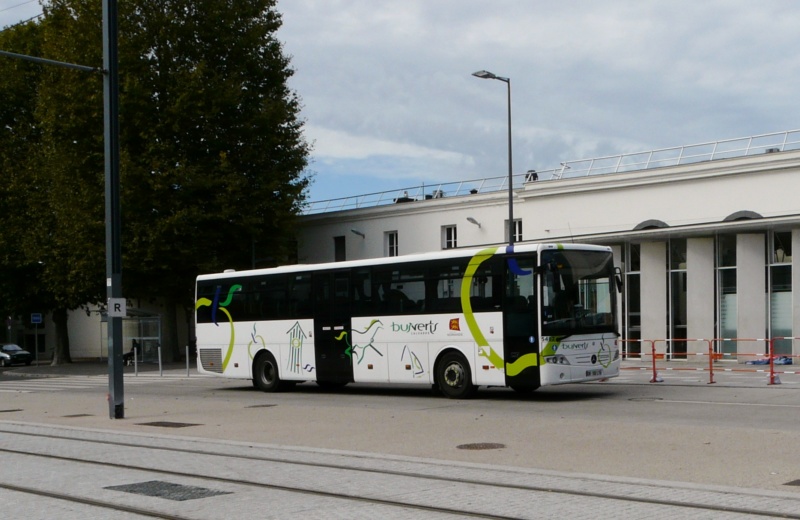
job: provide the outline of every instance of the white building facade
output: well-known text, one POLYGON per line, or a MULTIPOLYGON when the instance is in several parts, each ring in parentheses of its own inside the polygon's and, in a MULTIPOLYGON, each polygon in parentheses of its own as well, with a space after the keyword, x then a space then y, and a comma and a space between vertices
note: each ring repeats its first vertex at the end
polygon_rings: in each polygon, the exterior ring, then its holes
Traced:
MULTIPOLYGON (((773 340, 775 355, 800 356, 800 341, 788 339, 800 334, 800 254, 795 261, 792 251, 800 246, 800 152, 799 131, 772 135, 780 144, 752 146, 752 137, 743 148, 718 154, 719 142, 680 148, 678 159, 652 160, 660 151, 571 163, 550 172, 514 176, 513 203, 516 242, 575 242, 611 245, 626 282, 622 302, 622 333, 628 353, 635 354, 654 345, 657 353, 676 360, 714 351, 719 356, 745 362, 764 356, 773 340), (700 147, 713 145, 712 152, 693 153, 700 147), (593 169, 595 164, 608 164, 613 158, 618 165, 593 169)), ((508 189, 501 186, 487 189, 484 181, 473 181, 464 188, 463 183, 407 190, 389 196, 382 194, 317 203, 302 217, 297 256, 301 264, 400 255, 457 247, 473 247, 504 244, 508 239, 508 189)))

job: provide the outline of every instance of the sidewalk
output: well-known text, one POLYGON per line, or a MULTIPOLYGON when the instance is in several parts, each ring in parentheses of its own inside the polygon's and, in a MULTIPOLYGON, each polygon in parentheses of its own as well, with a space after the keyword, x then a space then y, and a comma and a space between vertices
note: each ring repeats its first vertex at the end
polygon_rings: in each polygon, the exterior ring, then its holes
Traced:
MULTIPOLYGON (((109 421, 101 385, 96 392, 17 393, 2 420, 4 449, 21 453, 6 453, 5 481, 58 494, 127 503, 186 518, 221 518, 234 510, 267 517, 266 507, 287 506, 287 510, 274 510, 271 518, 284 518, 311 511, 322 517, 334 510, 343 518, 376 518, 376 509, 365 509, 360 517, 338 501, 314 510, 307 495, 279 496, 230 482, 218 482, 231 472, 271 485, 288 487, 300 482, 329 495, 343 487, 360 490, 387 490, 376 497, 396 501, 400 495, 422 505, 427 494, 462 500, 483 506, 488 515, 511 517, 673 518, 695 514, 711 519, 745 518, 766 512, 778 516, 800 518, 797 488, 786 483, 799 478, 797 457, 777 449, 774 459, 749 450, 766 441, 777 447, 799 445, 791 410, 797 409, 792 392, 782 392, 783 401, 765 412, 788 416, 766 439, 762 428, 738 424, 721 429, 695 418, 694 408, 678 415, 675 403, 689 393, 722 387, 714 414, 740 414, 734 402, 740 387, 765 388, 765 373, 738 382, 736 374, 727 376, 732 382, 709 386, 702 382, 703 372, 668 371, 662 385, 651 384, 642 363, 626 361, 621 376, 606 383, 589 383, 581 389, 597 395, 587 398, 579 391, 567 401, 557 391, 540 400, 512 397, 494 403, 489 390, 486 398, 460 404, 443 399, 397 399, 387 408, 380 391, 362 398, 355 391, 350 399, 320 392, 269 395, 222 380, 193 375, 193 380, 179 381, 183 395, 196 395, 194 385, 210 390, 196 399, 166 398, 168 391, 130 392, 126 407, 128 420, 109 421), (110 487, 157 480, 176 485, 200 486, 231 492, 189 512, 195 502, 178 502, 111 491, 110 487), (607 407, 608 419, 595 420, 582 416, 588 408, 607 407), (498 450, 464 450, 458 446, 493 442, 504 445, 498 450), (61 460, 68 456, 100 464, 86 472, 83 465, 61 460), (469 478, 469 482, 433 481, 429 474, 469 478), (615 400, 626 412, 618 420, 613 414, 615 400), (166 472, 185 467, 192 475, 178 476, 166 472), (148 468, 120 468, 126 460, 148 468), (588 385, 619 385, 613 392, 588 385), (399 482, 395 477, 415 473, 412 481, 399 482), (662 392, 672 398, 649 401, 662 392), (352 472, 368 464, 368 472, 352 472)), ((2 371, 26 377, 107 376, 108 364, 99 360, 62 366, 16 367, 2 371)), ((14 515, 5 510, 5 518, 79 518, 53 514, 44 499, 31 497, 14 515)), ((186 362, 164 365, 165 375, 184 378, 186 362)), ((159 366, 150 364, 145 379, 155 379, 159 366)), ((396 518, 428 518, 423 513, 411 511, 396 518)), ((697 368, 684 362, 664 362, 671 367, 697 368)), ((0 490, 0 501, 12 502, 7 491, 0 490)), ((97 518, 97 510, 87 510, 82 518, 97 518)), ((704 396, 694 406, 709 407, 704 396)), ((58 385, 57 380, 29 382, 58 385)), ((134 368, 125 367, 126 380, 134 368)))
POLYGON ((476 517, 518 519, 573 517, 622 520, 648 518, 700 517, 711 520, 763 517, 799 518, 800 495, 790 491, 776 491, 526 468, 350 451, 293 447, 270 444, 105 431, 92 429, 0 421, 4 434, 0 441, 7 463, 0 466, 0 480, 25 488, 25 494, 0 489, 0 500, 5 500, 4 513, 8 518, 88 518, 109 517, 117 506, 141 515, 201 520, 228 517, 285 518, 304 516, 313 518, 388 519, 476 517))

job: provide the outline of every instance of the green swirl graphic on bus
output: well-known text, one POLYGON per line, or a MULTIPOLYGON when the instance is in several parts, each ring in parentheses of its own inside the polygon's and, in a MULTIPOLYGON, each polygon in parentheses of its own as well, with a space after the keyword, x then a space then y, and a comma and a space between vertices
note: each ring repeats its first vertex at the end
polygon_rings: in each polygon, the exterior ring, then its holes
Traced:
POLYGON ((367 349, 372 349, 383 358, 383 355, 373 344, 375 336, 379 330, 383 328, 381 320, 373 319, 364 331, 352 330, 353 335, 358 334, 365 335, 375 327, 366 344, 362 345, 358 344, 351 345, 348 332, 344 331, 334 338, 338 341, 345 340, 347 347, 345 354, 352 358, 354 354, 358 364, 364 360, 367 349))
POLYGON ((487 358, 495 368, 506 371, 507 376, 515 376, 521 373, 525 368, 538 366, 538 355, 534 353, 525 354, 514 362, 506 365, 504 360, 489 344, 479 326, 473 312, 470 297, 470 291, 473 277, 482 263, 498 252, 497 248, 487 248, 474 255, 468 264, 461 287, 461 299, 462 311, 470 331, 479 348, 479 355, 487 358))
POLYGON ((234 293, 238 291, 242 290, 242 286, 237 284, 230 287, 225 301, 220 303, 221 290, 221 286, 217 287, 213 301, 206 298, 199 298, 196 304, 195 310, 205 307, 211 307, 211 321, 214 325, 219 326, 217 312, 219 310, 227 317, 230 328, 230 338, 228 347, 222 362, 222 371, 224 372, 232 355, 235 338, 235 332, 233 320, 230 314, 226 308, 232 302, 234 293))
POLYGON ((608 368, 613 360, 614 357, 610 346, 604 342, 601 345, 597 355, 597 359, 601 366, 608 368))

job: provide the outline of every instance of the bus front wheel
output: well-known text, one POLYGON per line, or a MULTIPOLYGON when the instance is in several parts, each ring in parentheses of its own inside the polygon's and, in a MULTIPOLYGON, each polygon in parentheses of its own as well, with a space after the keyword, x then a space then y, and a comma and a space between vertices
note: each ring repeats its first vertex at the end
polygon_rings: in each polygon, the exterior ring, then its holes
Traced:
POLYGON ((442 357, 437 367, 436 376, 436 380, 440 391, 448 398, 457 399, 467 398, 474 394, 476 387, 472 384, 471 371, 468 363, 464 356, 457 352, 449 352, 442 357))
POLYGON ((253 368, 253 383, 255 387, 264 392, 275 392, 281 389, 282 383, 279 377, 278 366, 272 354, 268 352, 262 352, 255 360, 253 368))

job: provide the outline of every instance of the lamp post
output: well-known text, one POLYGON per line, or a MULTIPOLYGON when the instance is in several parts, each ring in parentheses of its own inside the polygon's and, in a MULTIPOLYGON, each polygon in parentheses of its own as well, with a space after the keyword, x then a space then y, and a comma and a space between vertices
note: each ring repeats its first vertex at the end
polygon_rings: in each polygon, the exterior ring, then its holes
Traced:
POLYGON ((509 246, 513 247, 514 243, 514 235, 513 200, 513 185, 512 162, 512 145, 511 122, 511 93, 510 78, 498 76, 485 70, 473 72, 473 76, 483 79, 494 79, 507 83, 508 99, 508 207, 509 211, 508 232, 509 246))

